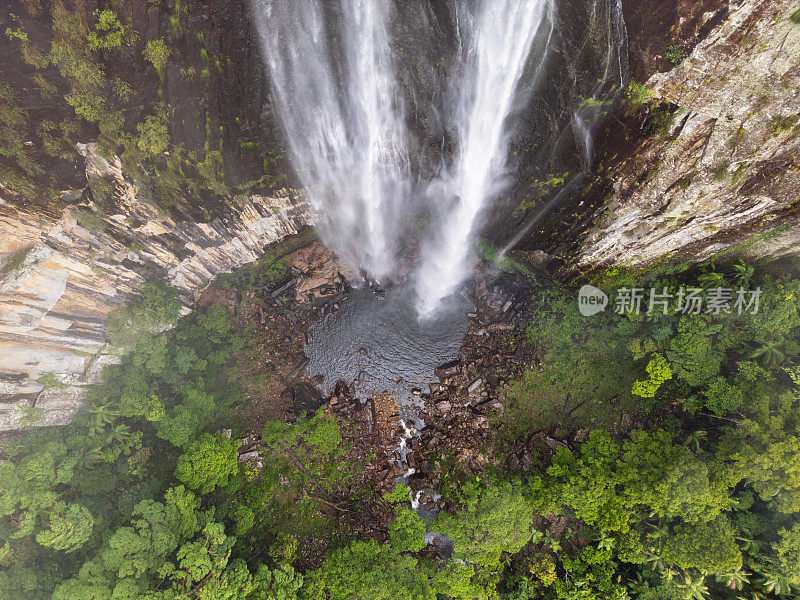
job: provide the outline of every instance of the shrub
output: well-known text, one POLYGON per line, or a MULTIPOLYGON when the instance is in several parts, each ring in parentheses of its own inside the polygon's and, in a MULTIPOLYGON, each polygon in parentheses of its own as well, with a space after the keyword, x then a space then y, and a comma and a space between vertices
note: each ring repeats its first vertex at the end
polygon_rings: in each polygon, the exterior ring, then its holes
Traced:
POLYGON ((98 20, 93 31, 90 32, 88 36, 89 48, 94 51, 101 49, 113 49, 121 46, 123 38, 125 34, 125 29, 118 19, 116 13, 112 10, 107 9, 103 10, 99 10, 94 13, 98 20))
POLYGON ((686 57, 685 50, 681 46, 673 45, 668 48, 666 54, 666 58, 673 64, 678 64, 682 62, 686 57))
POLYGON ((151 63, 159 75, 159 77, 163 77, 163 70, 172 51, 167 45, 162 37, 157 39, 148 41, 144 50, 143 53, 146 60, 151 63))

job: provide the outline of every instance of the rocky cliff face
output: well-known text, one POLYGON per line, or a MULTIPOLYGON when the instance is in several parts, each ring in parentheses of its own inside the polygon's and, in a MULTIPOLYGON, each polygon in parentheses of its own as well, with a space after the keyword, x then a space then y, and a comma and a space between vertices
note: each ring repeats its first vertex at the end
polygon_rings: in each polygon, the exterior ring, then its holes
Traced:
MULTIPOLYGON (((775 256, 800 251, 800 235, 797 230, 800 183, 800 27, 796 21, 800 3, 795 0, 733 0, 728 3, 707 2, 706 12, 694 11, 695 29, 704 36, 685 59, 680 61, 683 45, 672 46, 671 53, 677 64, 671 71, 652 75, 625 108, 608 126, 601 148, 599 173, 573 206, 559 216, 561 229, 584 230, 577 244, 559 249, 582 270, 613 264, 640 265, 667 257, 703 258, 727 249, 754 257, 775 256)), ((646 74, 646 64, 633 71, 646 74)))
POLYGON ((164 279, 177 289, 188 310, 196 293, 215 275, 256 259, 267 245, 310 224, 311 216, 303 196, 288 187, 289 170, 269 111, 268 90, 246 3, 211 0, 172 3, 51 0, 9 0, 0 20, 0 146, 0 431, 34 423, 48 425, 66 422, 80 405, 84 385, 96 380, 103 366, 115 356, 105 345, 107 313, 126 302, 148 279, 164 279))
POLYGON ((108 161, 97 154, 93 143, 82 147, 89 185, 101 181, 113 188, 115 210, 101 217, 89 206, 70 206, 57 219, 0 201, 0 402, 0 431, 31 423, 46 425, 65 423, 80 406, 83 386, 97 380, 103 365, 115 359, 115 352, 106 345, 105 324, 109 312, 129 300, 149 279, 162 278, 176 288, 187 307, 192 304, 195 294, 216 275, 257 259, 267 245, 310 225, 310 212, 302 195, 293 190, 282 190, 269 197, 255 195, 237 196, 226 214, 208 223, 175 220, 140 200, 136 183, 126 178, 118 160, 108 161))

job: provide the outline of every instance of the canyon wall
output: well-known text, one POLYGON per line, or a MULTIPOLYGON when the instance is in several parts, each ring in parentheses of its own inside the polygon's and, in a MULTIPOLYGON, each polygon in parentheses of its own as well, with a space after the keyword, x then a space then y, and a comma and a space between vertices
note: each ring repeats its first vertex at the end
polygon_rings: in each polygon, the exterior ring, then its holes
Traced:
MULTIPOLYGON (((633 65, 634 76, 647 75, 646 89, 636 88, 608 125, 599 143, 598 171, 580 196, 558 216, 560 230, 571 232, 550 247, 582 271, 618 264, 641 265, 664 259, 700 259, 724 252, 755 258, 797 254, 800 249, 800 212, 800 23, 800 2, 793 0, 733 0, 729 2, 694 2, 694 33, 703 32, 684 60, 679 60, 688 43, 677 42, 666 50, 678 64, 668 71, 648 74, 648 64, 633 65)), ((675 27, 686 25, 686 19, 679 19, 675 27)), ((632 32, 632 49, 637 45, 632 32)))
MULTIPOLYGON (((51 8, 69 5, 61 0, 42 2, 49 9, 27 14, 28 5, 15 0, 0 24, 15 33, 0 37, 0 363, 0 430, 65 423, 80 406, 84 388, 116 354, 106 346, 105 322, 109 312, 124 303, 150 279, 164 279, 177 288, 187 310, 199 290, 216 275, 255 259, 267 245, 312 223, 313 218, 303 195, 291 187, 292 175, 275 128, 260 59, 245 4, 211 0, 170 7, 133 0, 119 11, 120 20, 141 37, 114 50, 87 51, 85 37, 71 42, 48 15, 51 8), (42 60, 52 38, 78 54, 104 77, 93 93, 105 113, 65 129, 59 150, 53 153, 47 122, 75 119, 75 93, 86 93, 81 81, 52 55, 42 60), (142 58, 145 40, 166 40, 171 54, 160 71, 142 58), (114 96, 118 80, 127 82, 134 94, 124 101, 114 96), (165 113, 166 143, 155 136, 165 113), (31 190, 30 179, 54 194, 31 190), (124 126, 108 133, 119 117, 124 126)), ((594 172, 582 179, 579 192, 552 205, 538 219, 518 248, 545 250, 581 273, 616 264, 639 265, 670 257, 680 259, 704 257, 729 249, 758 258, 797 252, 800 187, 800 26, 792 16, 800 7, 799 0, 623 0, 622 5, 630 42, 630 74, 634 81, 621 105, 611 110, 596 139, 594 172)), ((531 162, 517 174, 517 185, 504 202, 513 207, 533 204, 530 196, 566 174, 533 169, 531 162)), ((407 26, 410 45, 417 29, 448 35, 447 1, 421 0, 420 27, 407 26)), ((414 82, 427 80, 416 72, 438 64, 453 51, 446 43, 429 46, 422 65, 404 64, 414 82)), ((441 153, 435 115, 415 114, 426 134, 421 152, 441 153)), ((81 16, 88 36, 93 12, 105 3, 92 2, 63 14, 81 16)), ((524 210, 501 228, 505 237, 528 226, 524 210)), ((398 39, 405 41, 402 16, 418 4, 400 4, 397 14, 398 39)), ((520 140, 513 151, 533 148, 529 140, 520 140)))
POLYGON ((290 169, 270 114, 267 85, 245 2, 210 0, 173 3, 52 0, 9 0, 0 20, 0 108, 0 430, 66 423, 80 406, 86 385, 98 379, 104 364, 117 359, 117 352, 106 345, 106 316, 155 278, 175 286, 187 311, 198 291, 218 274, 255 260, 268 244, 312 224, 305 196, 291 188, 290 169))
POLYGON ((0 392, 0 431, 30 424, 49 425, 65 423, 81 405, 84 386, 97 380, 104 365, 116 359, 117 351, 106 344, 105 325, 109 311, 127 302, 149 279, 163 279, 176 288, 186 308, 212 277, 257 259, 268 245, 311 224, 311 214, 303 195, 294 190, 280 190, 270 197, 243 194, 234 198, 227 213, 207 223, 175 220, 139 198, 137 184, 125 177, 118 159, 110 161, 96 154, 94 144, 82 146, 89 185, 100 180, 113 185, 115 210, 100 217, 88 207, 69 207, 57 218, 21 208, 0 200, 0 392))

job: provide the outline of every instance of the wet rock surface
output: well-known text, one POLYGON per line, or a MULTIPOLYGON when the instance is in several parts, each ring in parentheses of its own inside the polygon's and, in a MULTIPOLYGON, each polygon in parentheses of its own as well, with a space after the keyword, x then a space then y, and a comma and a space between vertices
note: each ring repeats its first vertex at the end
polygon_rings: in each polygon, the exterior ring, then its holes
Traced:
POLYGON ((646 85, 649 104, 631 112, 623 105, 599 141, 598 158, 606 172, 597 174, 569 206, 564 206, 538 234, 538 240, 550 238, 548 250, 570 260, 581 272, 623 262, 635 266, 666 258, 697 260, 731 249, 753 259, 800 253, 796 200, 800 191, 797 156, 800 145, 798 86, 800 82, 800 28, 789 18, 797 5, 790 1, 743 0, 735 2, 704 1, 700 2, 665 2, 654 11, 649 3, 627 3, 626 18, 633 29, 631 54, 640 57, 633 67, 636 81, 646 85), (648 28, 656 32, 670 30, 669 36, 647 35, 648 28), (666 55, 672 47, 675 60, 671 65, 666 55))

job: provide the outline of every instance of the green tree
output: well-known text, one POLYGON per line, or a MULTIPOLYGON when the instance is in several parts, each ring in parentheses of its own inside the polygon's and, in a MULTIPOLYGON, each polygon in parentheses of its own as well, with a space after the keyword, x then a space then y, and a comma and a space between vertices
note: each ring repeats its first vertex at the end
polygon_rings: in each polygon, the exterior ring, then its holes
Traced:
POLYGON ((92 532, 94 524, 93 516, 87 508, 78 504, 68 504, 60 500, 54 504, 50 510, 47 528, 36 534, 36 540, 42 545, 57 550, 62 550, 68 553, 76 550, 85 544, 92 532))
MULTIPOLYGON (((721 453, 728 456, 733 462, 733 470, 741 477, 747 480, 764 500, 774 499, 778 510, 787 513, 800 512, 800 395, 796 389, 776 394, 765 393, 752 404, 749 416, 726 436, 721 453)), ((798 378, 798 371, 792 371, 793 377, 798 378)))
POLYGON ((507 483, 496 485, 490 485, 466 497, 465 508, 454 514, 441 514, 437 520, 437 529, 451 539, 454 545, 454 559, 470 562, 492 569, 499 563, 501 555, 505 552, 513 554, 519 551, 532 537, 533 508, 523 496, 519 488, 507 483))
POLYGON ((682 316, 676 330, 677 335, 670 340, 670 349, 666 354, 677 377, 691 386, 697 387, 701 386, 711 378, 719 373, 724 357, 722 353, 714 344, 714 336, 722 331, 723 325, 719 323, 713 324, 710 318, 704 315, 682 316))
POLYGON ((426 546, 424 539, 426 531, 423 519, 414 511, 403 505, 409 501, 411 491, 406 484, 397 484, 394 490, 383 497, 394 506, 394 518, 389 526, 390 537, 393 548, 400 552, 417 552, 426 546))
POLYGON ((711 572, 720 573, 736 571, 742 567, 742 556, 735 539, 735 532, 727 518, 721 516, 708 523, 691 525, 685 524, 678 525, 670 536, 666 538, 661 557, 666 564, 673 564, 685 570, 696 569, 702 572, 711 572))
POLYGON ((662 355, 656 353, 652 355, 646 369, 649 376, 648 380, 634 382, 632 390, 632 394, 645 398, 651 398, 655 396, 656 392, 662 383, 672 378, 673 374, 672 370, 667 362, 662 355))
POLYGON ((435 595, 428 579, 428 570, 414 558, 396 553, 389 548, 374 541, 356 541, 345 547, 336 549, 329 553, 319 571, 313 575, 319 582, 314 600, 322 600, 326 597, 332 600, 433 600, 435 595))
POLYGON ((782 528, 779 533, 779 541, 775 547, 776 553, 776 562, 778 569, 779 575, 786 579, 791 585, 800 586, 800 524, 794 523, 790 529, 782 528))
POLYGON ((239 466, 237 452, 241 442, 237 440, 227 439, 218 435, 203 434, 198 440, 189 444, 185 453, 180 456, 177 463, 175 473, 176 477, 192 489, 199 489, 201 494, 207 494, 216 488, 227 485, 229 478, 239 472, 239 466))
POLYGON ((183 401, 169 409, 165 415, 158 421, 156 429, 158 437, 166 440, 179 447, 185 447, 196 438, 213 414, 216 405, 213 397, 202 389, 192 387, 184 390, 182 395, 183 401))

